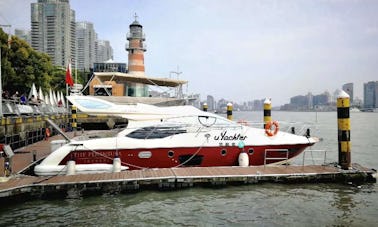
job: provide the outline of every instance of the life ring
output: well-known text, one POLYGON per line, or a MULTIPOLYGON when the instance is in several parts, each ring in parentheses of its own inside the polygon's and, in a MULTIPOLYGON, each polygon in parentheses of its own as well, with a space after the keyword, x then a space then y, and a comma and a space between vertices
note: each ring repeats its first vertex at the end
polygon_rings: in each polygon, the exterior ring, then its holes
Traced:
POLYGON ((279 125, 277 121, 270 121, 266 123, 265 128, 265 132, 268 136, 272 137, 270 136, 275 136, 277 133, 279 129, 279 125), (272 126, 274 126, 274 130, 271 129, 272 126))
POLYGON ((51 135, 50 130, 49 128, 46 128, 45 133, 45 138, 47 141, 50 136, 51 135))
POLYGON ((248 122, 246 120, 242 119, 241 119, 237 121, 237 123, 243 125, 244 126, 248 126, 248 122))

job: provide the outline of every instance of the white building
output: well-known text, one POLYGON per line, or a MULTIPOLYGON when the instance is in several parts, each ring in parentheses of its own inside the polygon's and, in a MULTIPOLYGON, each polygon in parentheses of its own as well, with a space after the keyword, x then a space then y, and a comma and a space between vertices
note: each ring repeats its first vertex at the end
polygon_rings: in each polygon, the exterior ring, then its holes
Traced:
POLYGON ((216 108, 215 100, 213 96, 209 95, 207 95, 207 97, 206 101, 208 106, 208 110, 210 111, 214 111, 216 108))
POLYGON ((350 97, 350 103, 354 103, 354 96, 353 87, 353 83, 347 83, 342 86, 343 91, 345 91, 350 97))
POLYGON ((96 33, 94 29, 93 23, 89 22, 77 22, 76 25, 77 52, 77 68, 82 71, 90 71, 90 68, 93 68, 93 63, 96 62, 96 37, 97 37, 96 33))
POLYGON ((33 48, 39 51, 47 53, 51 57, 53 64, 64 67, 68 64, 69 59, 73 59, 72 64, 75 69, 75 56, 76 42, 75 35, 76 31, 75 26, 75 11, 70 9, 69 0, 38 0, 38 3, 31 3, 31 43, 33 48))
POLYGON ((104 62, 110 59, 113 59, 113 49, 111 46, 109 41, 107 40, 97 40, 96 55, 96 62, 104 62))
POLYGON ((21 29, 15 29, 15 36, 20 37, 18 38, 25 40, 30 46, 31 44, 31 31, 29 31, 21 29))
POLYGON ((370 81, 366 83, 364 83, 364 108, 378 108, 378 81, 370 81))

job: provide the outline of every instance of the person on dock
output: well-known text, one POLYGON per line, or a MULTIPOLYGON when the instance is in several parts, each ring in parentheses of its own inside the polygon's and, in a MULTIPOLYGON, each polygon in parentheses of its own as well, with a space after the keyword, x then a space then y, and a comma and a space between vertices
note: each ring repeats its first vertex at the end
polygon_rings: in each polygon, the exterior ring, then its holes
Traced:
POLYGON ((11 169, 9 159, 6 159, 4 163, 4 176, 6 177, 10 176, 11 172, 11 169))
POLYGON ((9 99, 9 92, 6 90, 2 92, 2 98, 5 99, 9 99))
POLYGON ((12 96, 12 100, 15 100, 13 101, 18 102, 20 97, 19 98, 19 93, 17 90, 12 96))
POLYGON ((26 105, 27 101, 25 94, 24 92, 20 98, 20 102, 22 105, 26 105))

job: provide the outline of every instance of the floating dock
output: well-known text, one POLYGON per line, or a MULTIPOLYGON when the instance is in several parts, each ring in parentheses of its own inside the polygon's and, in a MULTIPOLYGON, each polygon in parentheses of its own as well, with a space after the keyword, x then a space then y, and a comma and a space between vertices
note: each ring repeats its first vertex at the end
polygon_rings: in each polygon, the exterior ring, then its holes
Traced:
MULTIPOLYGON (((336 164, 324 165, 312 165, 294 166, 290 165, 256 166, 241 167, 237 166, 231 167, 193 167, 177 168, 130 170, 114 173, 89 174, 53 176, 51 177, 40 177, 22 174, 32 167, 37 162, 42 159, 50 153, 51 146, 50 142, 53 140, 63 139, 59 136, 55 136, 47 140, 41 141, 30 145, 15 151, 12 165, 13 175, 7 178, 3 177, 0 178, 0 200, 8 200, 21 198, 21 200, 28 200, 32 198, 65 197, 72 195, 84 196, 90 194, 113 193, 118 193, 142 190, 145 189, 172 190, 189 187, 202 186, 217 186, 251 184, 268 182, 281 183, 316 183, 320 182, 343 183, 351 183, 357 185, 368 182, 376 182, 376 170, 365 168, 358 164, 353 164, 351 169, 345 170, 336 164)), ((95 136, 95 132, 85 132, 83 136, 95 136)), ((74 133, 68 133, 69 137, 73 137, 74 133)))
POLYGON ((190 167, 182 168, 150 169, 126 171, 115 173, 89 174, 62 176, 45 177, 25 176, 20 176, 12 178, 6 182, 0 183, 0 200, 19 197, 32 198, 42 198, 52 196, 68 197, 73 192, 80 196, 96 193, 116 193, 146 189, 175 189, 198 186, 217 186, 241 184, 253 184, 266 182, 289 183, 312 183, 323 182, 346 183, 358 184, 368 182, 375 182, 374 171, 363 167, 357 164, 353 164, 352 170, 343 170, 337 167, 313 165, 309 166, 261 166, 239 167, 190 167))

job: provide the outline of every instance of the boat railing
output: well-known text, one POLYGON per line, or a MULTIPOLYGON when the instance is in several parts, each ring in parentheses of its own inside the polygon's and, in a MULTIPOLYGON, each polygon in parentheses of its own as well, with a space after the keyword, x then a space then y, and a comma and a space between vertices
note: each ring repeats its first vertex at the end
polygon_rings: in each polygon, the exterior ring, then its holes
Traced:
POLYGON ((264 154, 264 168, 266 165, 268 160, 276 160, 276 161, 280 160, 284 161, 286 160, 285 164, 287 164, 287 160, 289 159, 289 150, 287 149, 265 149, 264 154), (284 157, 267 157, 268 154, 272 152, 281 152, 279 153, 285 152, 286 156, 284 157))
POLYGON ((309 129, 317 131, 318 130, 316 126, 316 124, 309 122, 293 122, 279 121, 280 125, 280 130, 286 132, 299 135, 307 135, 310 133, 309 129))
MULTIPOLYGON (((282 121, 278 121, 279 125, 280 131, 286 132, 299 135, 307 135, 309 129, 317 131, 316 124, 309 122, 292 122, 282 121)), ((264 122, 249 121, 241 120, 236 121, 241 125, 253 127, 258 128, 264 128, 264 122)))
POLYGON ((303 154, 302 166, 306 165, 305 164, 305 157, 307 152, 309 152, 311 156, 312 164, 315 164, 315 160, 323 160, 323 161, 322 165, 326 165, 327 154, 327 150, 323 149, 325 150, 319 149, 308 149, 304 151, 303 154), (313 152, 319 152, 319 153, 323 152, 324 154, 323 158, 314 158, 313 152))
MULTIPOLYGON (((286 159, 286 162, 282 163, 281 161, 281 164, 285 164, 288 165, 289 155, 289 150, 287 149, 266 149, 264 153, 264 168, 267 164, 267 161, 272 160, 280 161, 278 160, 285 161, 286 159), (269 153, 273 153, 271 152, 281 152, 279 153, 285 152, 285 157, 269 157, 269 153)), ((305 166, 306 157, 306 153, 310 153, 311 157, 312 164, 315 165, 315 160, 322 160, 322 165, 327 165, 327 150, 317 149, 308 149, 303 152, 302 161, 302 166, 305 166), (318 152, 319 153, 323 152, 324 154, 325 155, 321 158, 315 158, 313 154, 314 152, 318 152)))
POLYGON ((242 120, 244 121, 237 121, 242 125, 258 128, 263 128, 264 123, 260 122, 246 121, 242 120))

